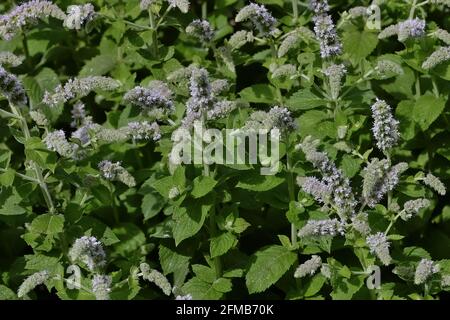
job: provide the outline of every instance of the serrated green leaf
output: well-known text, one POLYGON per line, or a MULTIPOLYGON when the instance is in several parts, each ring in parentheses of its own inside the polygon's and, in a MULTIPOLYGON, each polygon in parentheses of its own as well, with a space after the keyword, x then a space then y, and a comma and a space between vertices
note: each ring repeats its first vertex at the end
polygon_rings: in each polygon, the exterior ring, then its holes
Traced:
POLYGON ((220 235, 215 237, 210 240, 210 250, 211 258, 214 258, 223 255, 229 251, 230 249, 234 247, 237 241, 236 237, 231 233, 229 232, 225 232, 220 235))
POLYGON ((286 102, 286 106, 292 111, 299 110, 306 110, 315 108, 326 105, 327 101, 313 93, 308 89, 301 89, 293 94, 286 102))
POLYGON ((143 198, 141 206, 142 212, 144 216, 144 221, 152 218, 158 214, 162 209, 164 206, 164 200, 157 194, 147 193, 143 198))
POLYGON ((182 288, 183 292, 187 292, 191 295, 193 299, 198 300, 217 300, 223 297, 223 293, 215 289, 211 283, 206 282, 202 280, 197 277, 194 277, 187 282, 186 282, 182 288))
POLYGON ((88 76, 99 76, 104 75, 114 69, 117 63, 117 57, 111 54, 103 54, 93 58, 87 62, 81 70, 79 75, 83 77, 88 76))
POLYGON ((260 103, 273 104, 276 99, 277 94, 276 89, 272 86, 265 84, 257 84, 250 87, 243 89, 239 94, 244 101, 255 103, 260 103))
POLYGON ((437 119, 444 109, 446 100, 442 98, 437 98, 435 95, 427 94, 420 97, 416 102, 414 106, 413 113, 413 118, 423 131, 427 130, 433 122, 437 119))
POLYGON ((211 204, 195 201, 197 202, 190 203, 185 207, 179 207, 175 208, 174 216, 175 224, 173 228, 173 235, 177 246, 184 240, 193 236, 199 232, 205 221, 207 215, 211 207, 211 204))
POLYGON ((343 43, 344 51, 350 58, 350 59, 354 64, 365 58, 375 49, 378 43, 378 38, 376 33, 356 30, 352 29, 354 30, 344 32, 343 37, 343 43))
POLYGON ((253 260, 246 275, 246 284, 250 294, 264 291, 279 280, 290 268, 293 265, 297 258, 296 254, 281 246, 269 246, 255 253, 253 260))
POLYGON ((217 183, 217 182, 214 178, 207 176, 199 176, 194 179, 193 184, 193 188, 191 192, 191 195, 195 198, 200 198, 206 195, 213 190, 217 183))
POLYGON ((159 257, 162 269, 165 275, 172 273, 176 271, 180 268, 189 264, 190 257, 179 253, 175 250, 161 244, 159 248, 159 257))
POLYGON ((252 174, 254 175, 249 175, 242 177, 236 187, 252 191, 261 192, 270 190, 274 188, 283 183, 284 179, 279 177, 273 176, 262 175, 252 174))

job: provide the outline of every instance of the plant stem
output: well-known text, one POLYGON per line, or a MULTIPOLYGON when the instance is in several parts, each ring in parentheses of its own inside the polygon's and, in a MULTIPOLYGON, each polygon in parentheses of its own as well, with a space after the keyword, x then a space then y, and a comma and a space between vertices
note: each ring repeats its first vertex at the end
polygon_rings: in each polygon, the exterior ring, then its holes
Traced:
POLYGON ((201 15, 203 20, 206 20, 207 18, 207 0, 205 0, 202 2, 201 11, 201 15))
POLYGON ((437 85, 436 80, 434 76, 431 76, 432 83, 433 89, 433 91, 436 97, 439 98, 439 89, 437 85))
MULTIPOLYGON (((30 177, 28 176, 15 171, 15 175, 25 180, 35 183, 39 184, 39 181, 36 179, 32 177, 30 177)), ((7 171, 6 169, 0 168, 0 172, 6 173, 7 171)))
POLYGON ((403 212, 403 210, 395 216, 394 219, 392 219, 390 223, 384 233, 387 237, 387 235, 392 227, 393 227, 394 223, 396 222, 403 212))
POLYGON ((25 55, 26 59, 28 64, 30 64, 29 60, 30 56, 27 40, 26 33, 24 32, 22 32, 22 42, 25 55))
POLYGON ((147 11, 149 12, 150 26, 152 30, 152 49, 154 56, 158 56, 158 45, 157 32, 157 28, 155 18, 151 8, 147 11))
POLYGON ((156 29, 160 28, 159 27, 163 22, 168 13, 171 11, 172 7, 173 6, 169 5, 163 14, 159 19, 156 25, 156 29))
POLYGON ((296 23, 298 19, 298 0, 292 0, 293 17, 293 22, 296 23))
POLYGON ((113 186, 111 182, 109 180, 108 183, 108 187, 110 194, 111 202, 113 210, 113 214, 116 225, 120 223, 119 214, 119 213, 116 206, 114 193, 113 190, 113 186))
MULTIPOLYGON (((209 212, 209 223, 210 235, 214 238, 217 234, 217 228, 215 210, 215 200, 209 212)), ((214 265, 216 276, 217 279, 221 277, 222 275, 222 265, 221 261, 220 256, 219 256, 212 259, 214 265)), ((203 169, 204 167, 203 174, 205 176, 210 176, 210 170, 209 166, 205 161, 203 157, 203 151, 204 145, 203 136, 202 138, 202 155, 203 169)), ((203 112, 202 117, 202 126, 206 126, 206 122, 207 118, 206 116, 206 112, 203 112)))
MULTIPOLYGON (((289 156, 289 149, 290 145, 289 143, 289 139, 287 136, 286 140, 287 150, 286 149, 287 167, 287 174, 288 190, 290 203, 295 202, 294 180, 294 178, 292 170, 291 158, 289 156)), ((298 245, 297 244, 297 235, 298 231, 296 227, 292 222, 291 224, 291 244, 294 246, 298 245)))
MULTIPOLYGON (((215 205, 213 205, 210 210, 209 215, 209 222, 211 231, 211 235, 213 236, 217 235, 217 228, 215 216, 215 205)), ((213 262, 216 274, 217 279, 221 277, 222 275, 222 265, 220 257, 219 256, 214 258, 213 257, 213 262)))
MULTIPOLYGON (((35 173, 36 177, 48 209, 51 214, 57 213, 46 183, 43 177, 41 168, 33 161, 31 161, 31 165, 35 173)), ((21 114, 19 109, 17 109, 14 105, 10 103, 10 108, 12 112, 20 121, 20 126, 25 138, 25 141, 30 139, 31 135, 29 130, 28 125, 25 119, 21 114)))
POLYGON ((413 0, 413 2, 409 15, 409 19, 413 19, 416 7, 417 1, 418 0, 413 0))
POLYGON ((271 53, 274 60, 278 59, 277 58, 277 50, 276 48, 274 39, 270 39, 270 43, 271 53))
POLYGON ((421 90, 420 79, 420 75, 417 75, 416 81, 415 83, 415 87, 416 93, 415 91, 416 97, 417 100, 421 95, 421 90))

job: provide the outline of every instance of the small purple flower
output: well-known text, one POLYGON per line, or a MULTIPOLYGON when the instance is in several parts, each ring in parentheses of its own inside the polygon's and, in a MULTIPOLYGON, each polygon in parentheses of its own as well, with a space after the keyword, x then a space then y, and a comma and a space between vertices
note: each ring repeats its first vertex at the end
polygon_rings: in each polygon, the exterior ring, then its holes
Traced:
POLYGON ((242 8, 238 13, 235 19, 236 22, 240 22, 244 21, 249 20, 257 31, 262 35, 265 36, 271 35, 275 30, 275 26, 277 21, 266 8, 264 5, 259 5, 255 3, 250 3, 250 4, 242 8))
POLYGON ((28 100, 25 90, 22 84, 18 78, 14 75, 7 72, 4 68, 0 66, 0 93, 4 95, 12 104, 19 105, 26 105, 28 100))
POLYGON ((330 15, 318 15, 313 17, 315 35, 318 39, 320 44, 321 56, 322 58, 326 58, 337 55, 341 54, 342 50, 342 45, 337 34, 334 23, 330 15))
POLYGON ((374 120, 372 131, 377 141, 377 147, 383 152, 387 151, 393 147, 397 145, 400 135, 398 129, 399 122, 395 119, 392 115, 391 107, 383 100, 377 99, 376 103, 372 105, 371 109, 372 111, 372 116, 374 120))
POLYGON ((31 0, 16 7, 8 13, 0 16, 0 36, 7 41, 11 40, 16 34, 22 31, 22 30, 27 24, 34 23, 39 20, 48 17, 52 17, 57 19, 64 20, 66 17, 65 13, 57 6, 50 1, 40 0, 31 0))

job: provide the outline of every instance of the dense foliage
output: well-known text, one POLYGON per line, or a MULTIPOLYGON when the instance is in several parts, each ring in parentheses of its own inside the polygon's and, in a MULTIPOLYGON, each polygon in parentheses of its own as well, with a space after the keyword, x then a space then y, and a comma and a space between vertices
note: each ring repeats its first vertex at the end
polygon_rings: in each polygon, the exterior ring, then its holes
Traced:
POLYGON ((337 1, 260 0, 253 3, 241 0, 91 0, 21 1, 5 0, 0 3, 0 292, 0 299, 247 299, 441 299, 450 288, 450 209, 445 185, 450 179, 449 101, 450 85, 450 2, 445 0, 337 1), (171 153, 178 139, 190 132, 201 119, 203 128, 252 130, 265 129, 280 132, 280 165, 275 175, 261 175, 261 164, 176 164, 171 153))

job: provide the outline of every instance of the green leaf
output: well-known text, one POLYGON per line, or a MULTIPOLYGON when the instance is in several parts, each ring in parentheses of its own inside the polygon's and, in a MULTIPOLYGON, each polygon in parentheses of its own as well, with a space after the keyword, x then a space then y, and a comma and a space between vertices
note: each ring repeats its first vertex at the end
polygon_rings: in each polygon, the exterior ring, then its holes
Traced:
POLYGON ((190 294, 194 300, 217 300, 222 299, 223 293, 214 288, 213 284, 206 282, 202 280, 197 277, 194 277, 182 286, 182 291, 190 294))
POLYGON ((169 198, 169 193, 170 189, 174 186, 173 178, 172 176, 168 176, 156 181, 155 181, 150 185, 165 198, 169 198))
POLYGON ((250 294, 261 292, 265 290, 275 283, 287 272, 297 259, 297 255, 282 246, 275 245, 267 247, 255 253, 252 260, 253 260, 246 275, 246 284, 250 294))
POLYGON ((217 182, 214 178, 207 176, 199 176, 194 179, 193 184, 193 188, 191 192, 191 195, 195 198, 200 198, 206 195, 213 190, 217 182))
POLYGON ((38 271, 47 270, 51 271, 56 269, 58 266, 59 258, 42 254, 36 254, 32 255, 26 255, 24 256, 26 261, 25 268, 25 269, 29 270, 38 271))
POLYGON ((242 177, 236 187, 252 191, 260 192, 265 191, 271 190, 279 185, 284 182, 284 179, 279 177, 267 175, 264 176, 253 173, 242 177))
POLYGON ((406 67, 404 69, 404 74, 397 76, 394 80, 386 84, 382 84, 381 87, 387 92, 400 99, 413 98, 413 91, 412 89, 416 79, 413 71, 410 68, 406 67))
POLYGON ((36 137, 32 137, 26 141, 25 146, 25 153, 28 160, 32 160, 36 162, 40 167, 47 169, 54 170, 56 166, 57 157, 55 152, 48 150, 40 139, 36 137))
POLYGON ((363 286, 364 282, 365 276, 361 275, 360 276, 356 276, 349 279, 342 277, 338 277, 335 282, 333 286, 333 291, 330 296, 335 300, 347 300, 351 299, 356 292, 363 286))
POLYGON ((302 290, 304 291, 304 295, 305 297, 309 297, 313 296, 319 292, 325 283, 327 279, 321 274, 320 273, 315 275, 306 281, 306 283, 302 284, 302 290))
POLYGON ((65 219, 63 215, 46 214, 42 214, 35 218, 30 225, 28 229, 28 232, 24 234, 23 239, 31 246, 36 249, 45 251, 49 251, 52 249, 55 242, 55 236, 59 233, 63 231, 64 227, 64 223, 65 219))
POLYGON ((47 214, 42 214, 35 218, 32 222, 30 228, 31 232, 40 233, 47 235, 54 235, 59 233, 63 231, 64 224, 64 220, 65 220, 63 215, 47 214))
POLYGON ((161 211, 164 206, 164 202, 162 198, 162 197, 157 194, 147 193, 143 198, 141 206, 142 212, 144 216, 144 221, 154 217, 155 216, 161 211))
POLYGON ((32 77, 24 77, 23 82, 30 100, 31 107, 35 108, 39 105, 39 109, 43 111, 46 117, 51 121, 56 121, 61 114, 63 110, 62 104, 58 106, 53 107, 49 107, 45 105, 42 105, 42 100, 45 92, 48 91, 52 92, 60 83, 58 76, 52 69, 48 68, 42 68, 42 70, 36 75, 32 77))
POLYGON ((258 103, 273 104, 276 100, 277 93, 276 89, 272 86, 265 84, 257 84, 250 87, 243 89, 239 94, 243 100, 249 102, 258 103))
POLYGON ((119 242, 114 245, 115 251, 118 254, 124 257, 128 256, 145 244, 146 240, 145 235, 141 229, 135 225, 131 223, 124 223, 118 226, 113 229, 114 234, 119 238, 119 242))
POLYGON ((312 109, 317 107, 326 105, 326 100, 318 96, 310 91, 310 89, 301 89, 293 94, 286 102, 286 106, 292 111, 299 110, 305 110, 312 109))
POLYGON ((14 291, 5 286, 0 284, 0 300, 16 300, 18 299, 14 291))
POLYGON ((427 130, 433 122, 437 119, 444 109, 446 101, 444 98, 438 98, 431 94, 425 94, 419 98, 416 102, 414 106, 413 113, 413 118, 423 131, 427 130))
POLYGON ((233 248, 237 242, 236 238, 233 234, 229 232, 225 232, 220 235, 215 237, 211 239, 210 246, 210 250, 211 258, 215 258, 215 257, 223 255, 228 252, 231 248, 233 248))
POLYGON ((415 129, 417 125, 413 118, 413 111, 415 106, 415 102, 411 100, 402 100, 398 105, 396 109, 396 114, 395 112, 396 117, 399 121, 399 126, 400 132, 402 139, 406 140, 410 140, 414 137, 416 133, 416 129, 415 129))
POLYGON ((159 248, 159 258, 162 269, 164 274, 166 275, 170 273, 176 272, 180 268, 189 264, 190 257, 177 252, 177 251, 161 244, 159 248))
POLYGON ((238 217, 234 222, 230 229, 231 230, 236 233, 241 233, 245 231, 250 225, 245 219, 238 217))
POLYGON ((197 277, 203 281, 210 283, 213 283, 216 279, 216 275, 215 270, 207 266, 202 265, 198 264, 193 264, 192 267, 193 271, 197 277))
POLYGON ((26 210, 20 206, 15 203, 15 196, 12 196, 6 201, 0 209, 0 215, 11 216, 21 215, 26 213, 26 210))
POLYGON ((100 221, 90 216, 84 216, 77 224, 82 227, 86 234, 95 236, 106 246, 114 244, 120 241, 119 239, 109 227, 100 221))
POLYGON ((350 155, 346 154, 342 157, 341 166, 341 167, 345 175, 350 178, 354 177, 360 170, 360 168, 362 161, 361 159, 356 159, 350 155))
POLYGON ((343 37, 343 43, 344 51, 350 58, 353 64, 357 63, 361 60, 369 56, 371 52, 375 49, 378 43, 378 38, 376 33, 364 31, 354 30, 344 32, 343 37))
POLYGON ((106 74, 115 68, 117 63, 117 57, 111 54, 103 54, 95 57, 88 61, 84 66, 80 72, 79 75, 83 77, 88 76, 100 76, 106 74))
POLYGON ((195 201, 197 202, 190 203, 185 207, 176 207, 174 213, 173 217, 175 221, 173 228, 173 235, 177 246, 184 240, 193 236, 199 232, 205 221, 207 215, 211 207, 211 204, 195 201))
POLYGON ((220 278, 215 281, 214 281, 212 285, 215 290, 220 292, 225 293, 230 292, 232 289, 232 282, 230 279, 220 278))
POLYGON ((5 150, 3 146, 0 146, 0 168, 6 169, 9 165, 11 158, 12 152, 8 149, 6 148, 5 150))
POLYGON ((300 116, 299 121, 299 130, 300 134, 304 137, 310 135, 317 138, 322 138, 326 136, 325 132, 318 130, 320 123, 329 118, 327 114, 323 111, 315 110, 309 110, 300 116))
POLYGON ((10 186, 13 184, 15 177, 15 170, 11 168, 8 168, 5 173, 0 174, 0 185, 5 186, 10 186))

